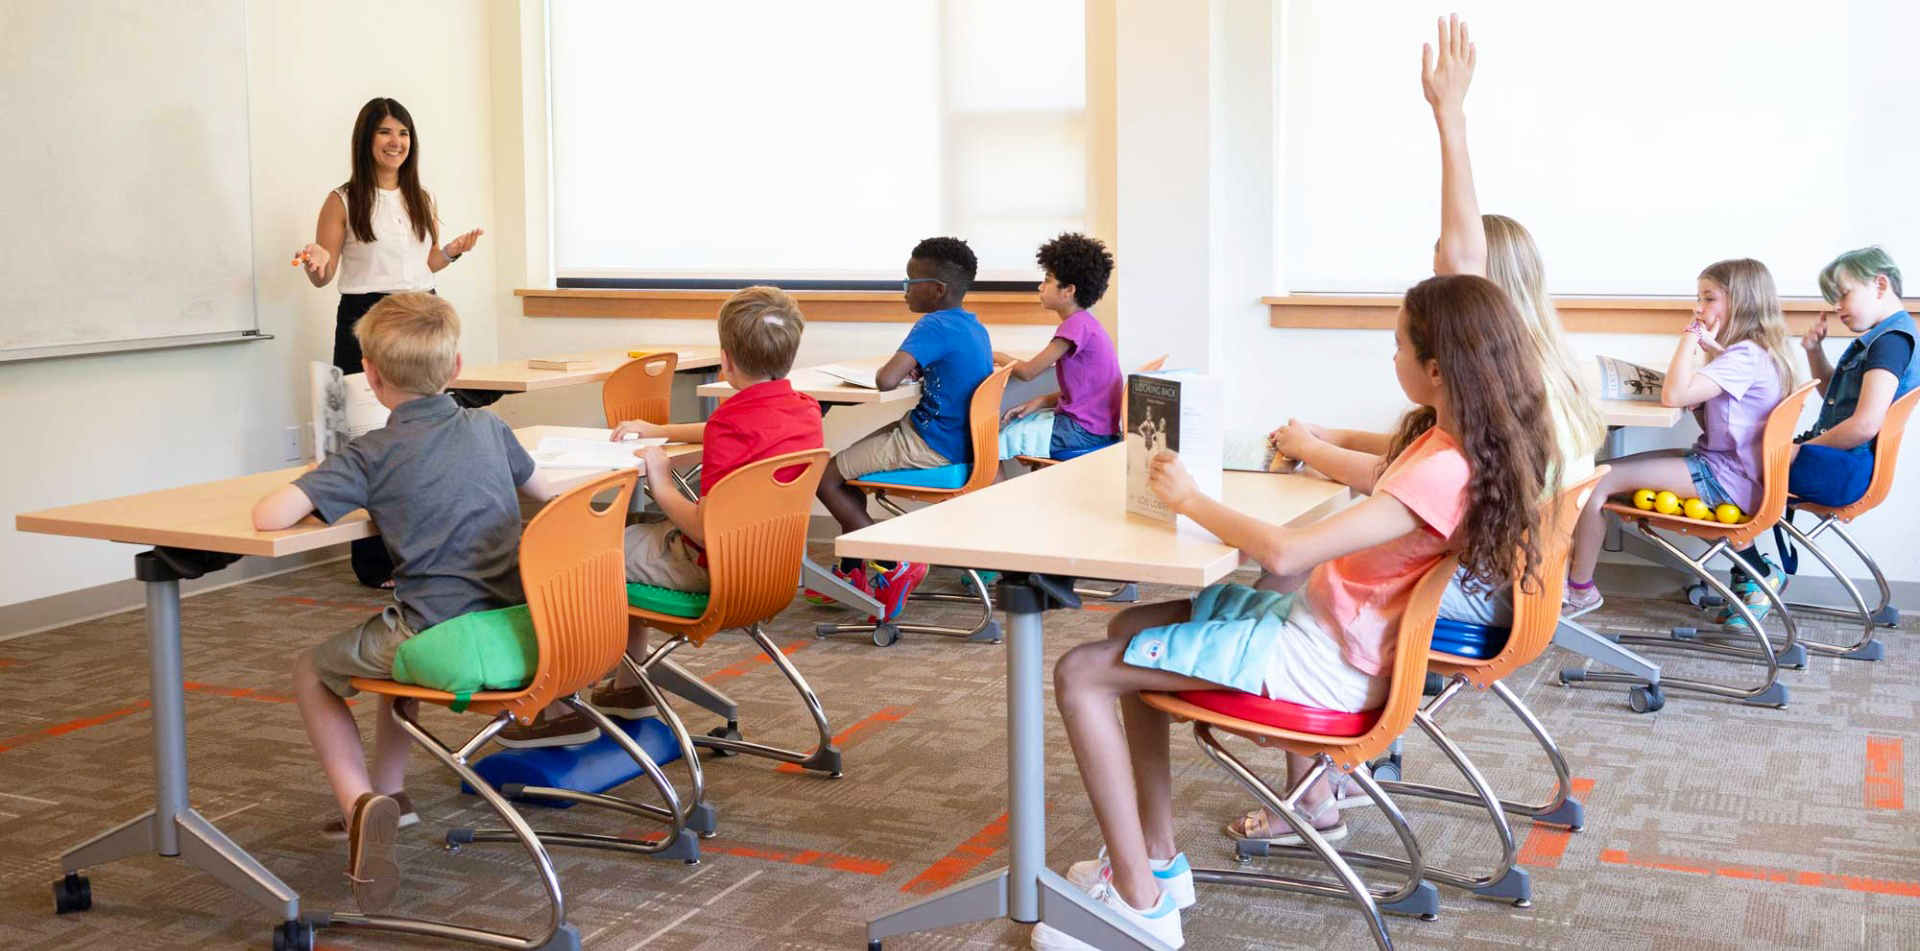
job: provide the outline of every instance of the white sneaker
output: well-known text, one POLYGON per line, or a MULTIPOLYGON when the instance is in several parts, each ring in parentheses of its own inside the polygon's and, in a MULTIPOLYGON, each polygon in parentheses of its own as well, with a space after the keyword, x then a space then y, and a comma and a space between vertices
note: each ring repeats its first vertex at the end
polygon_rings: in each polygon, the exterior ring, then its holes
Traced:
MULTIPOLYGON (((1192 871, 1187 858, 1183 852, 1164 862, 1151 862, 1150 867, 1163 892, 1171 894, 1178 909, 1184 910, 1194 905, 1197 899, 1192 871)), ((1069 867, 1066 877, 1070 882, 1090 892, 1097 885, 1110 880, 1111 866, 1107 849, 1103 845, 1097 858, 1075 863, 1069 867)))
MULTIPOLYGON (((1107 881, 1101 881, 1089 891, 1089 896, 1103 904, 1125 921, 1140 929, 1170 948, 1180 949, 1184 944, 1179 912, 1172 895, 1163 888, 1154 907, 1145 911, 1132 908, 1107 881)), ((1030 946, 1037 951, 1098 951, 1094 947, 1043 922, 1033 928, 1030 946)))

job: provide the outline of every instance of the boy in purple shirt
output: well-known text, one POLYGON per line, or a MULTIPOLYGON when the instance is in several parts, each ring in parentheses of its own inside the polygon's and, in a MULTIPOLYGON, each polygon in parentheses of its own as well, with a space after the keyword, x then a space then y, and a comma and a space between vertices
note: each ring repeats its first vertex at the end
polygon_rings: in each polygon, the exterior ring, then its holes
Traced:
POLYGON ((1060 459, 1114 443, 1119 439, 1119 411, 1123 382, 1113 342, 1100 322, 1087 310, 1105 294, 1115 260, 1099 240, 1067 232, 1041 246, 1036 257, 1046 276, 1038 291, 1042 305, 1059 316, 1062 322, 1047 347, 1025 362, 998 351, 992 354, 996 367, 1014 363, 1013 376, 1026 382, 1057 365, 1058 394, 1041 395, 1008 411, 1002 424, 1055 405, 1049 455, 1060 459))

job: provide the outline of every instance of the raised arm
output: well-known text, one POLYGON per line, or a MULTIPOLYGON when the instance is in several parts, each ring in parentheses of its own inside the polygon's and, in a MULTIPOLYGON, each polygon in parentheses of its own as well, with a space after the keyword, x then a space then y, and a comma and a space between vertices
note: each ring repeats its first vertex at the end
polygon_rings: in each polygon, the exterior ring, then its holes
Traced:
POLYGON ((1464 103, 1477 59, 1475 48, 1469 39, 1467 24, 1454 15, 1439 21, 1436 45, 1423 45, 1422 70, 1423 93, 1432 108, 1439 133, 1442 164, 1442 228, 1435 255, 1435 273, 1439 275, 1460 274, 1486 275, 1487 247, 1469 159, 1464 103))

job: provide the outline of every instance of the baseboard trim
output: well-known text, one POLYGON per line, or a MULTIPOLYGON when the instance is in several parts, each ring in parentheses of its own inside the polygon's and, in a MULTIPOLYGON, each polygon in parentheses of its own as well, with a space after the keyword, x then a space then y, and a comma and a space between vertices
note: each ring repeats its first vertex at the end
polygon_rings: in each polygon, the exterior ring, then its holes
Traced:
MULTIPOLYGON (((0 643, 145 608, 145 584, 129 579, 0 607, 0 643)), ((183 598, 343 559, 347 556, 343 547, 302 553, 275 559, 244 558, 227 569, 201 578, 182 582, 183 598)))

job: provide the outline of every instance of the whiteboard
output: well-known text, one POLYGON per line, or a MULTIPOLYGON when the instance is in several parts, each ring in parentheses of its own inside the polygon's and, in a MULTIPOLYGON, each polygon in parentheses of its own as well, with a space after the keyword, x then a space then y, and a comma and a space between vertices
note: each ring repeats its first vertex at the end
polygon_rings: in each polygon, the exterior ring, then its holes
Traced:
POLYGON ((245 0, 63 0, 0 4, 0 111, 9 128, 0 158, 0 359, 193 342, 256 332, 251 224, 247 28, 245 0))
POLYGON ((1439 222, 1438 138, 1419 80, 1421 43, 1434 41, 1434 15, 1454 10, 1469 19, 1480 57, 1466 106, 1471 154, 1482 212, 1510 215, 1528 227, 1541 247, 1551 291, 1572 294, 1693 294, 1695 274, 1720 258, 1755 257, 1768 265, 1782 294, 1817 295, 1816 274, 1839 251, 1880 243, 1912 274, 1920 272, 1920 176, 1912 171, 1920 146, 1920 76, 1907 47, 1920 31, 1920 4, 1909 0, 1835 0, 1817 5, 1787 0, 1625 0, 1600 6, 1519 0, 1374 0, 1363 15, 1343 0, 1282 0, 1279 124, 1281 140, 1277 271, 1288 292, 1397 292, 1429 273, 1439 222))

